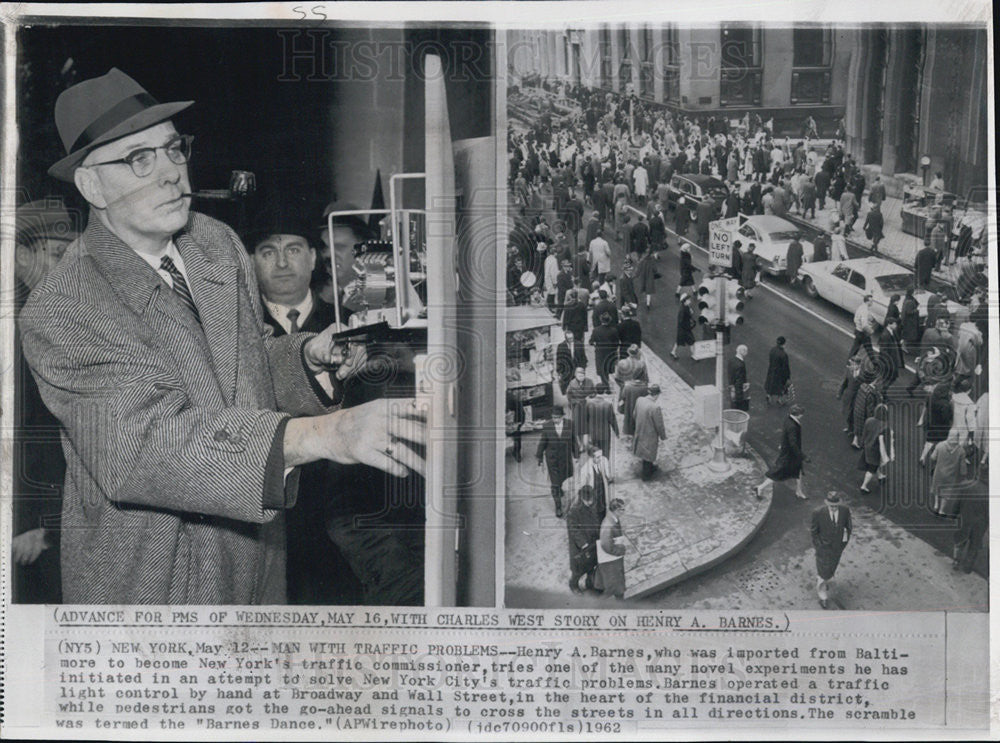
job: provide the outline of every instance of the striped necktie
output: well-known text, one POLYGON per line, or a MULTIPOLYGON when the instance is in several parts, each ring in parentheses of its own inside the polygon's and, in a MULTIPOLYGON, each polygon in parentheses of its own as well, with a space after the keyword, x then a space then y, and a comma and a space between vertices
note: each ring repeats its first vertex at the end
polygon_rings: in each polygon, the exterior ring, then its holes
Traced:
POLYGON ((169 256, 165 255, 161 258, 161 269, 167 272, 171 277, 174 291, 178 297, 192 313, 196 320, 200 321, 200 317, 187 283, 183 275, 169 256))
POLYGON ((292 334, 299 332, 300 328, 298 324, 298 319, 301 313, 296 309, 292 309, 288 311, 286 316, 290 323, 289 333, 292 334))

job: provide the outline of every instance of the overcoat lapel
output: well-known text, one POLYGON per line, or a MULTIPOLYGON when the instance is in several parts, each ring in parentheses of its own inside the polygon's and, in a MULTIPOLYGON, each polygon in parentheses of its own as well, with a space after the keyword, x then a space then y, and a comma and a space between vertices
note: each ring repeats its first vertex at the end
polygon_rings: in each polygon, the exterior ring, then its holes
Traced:
POLYGON ((199 313, 203 329, 213 360, 213 365, 220 388, 226 401, 232 404, 235 394, 239 352, 239 301, 238 268, 234 264, 209 261, 208 252, 185 231, 177 235, 175 242, 184 262, 190 289, 199 313))

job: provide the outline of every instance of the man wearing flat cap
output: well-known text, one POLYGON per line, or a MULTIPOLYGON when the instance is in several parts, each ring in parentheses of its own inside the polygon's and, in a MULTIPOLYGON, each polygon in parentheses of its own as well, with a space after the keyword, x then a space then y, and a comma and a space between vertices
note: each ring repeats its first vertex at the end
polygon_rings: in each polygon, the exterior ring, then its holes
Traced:
POLYGON ((70 603, 247 604, 285 602, 284 511, 296 503, 298 466, 323 459, 350 464, 363 462, 397 475, 423 470, 423 460, 406 442, 423 443, 422 422, 412 401, 378 401, 340 411, 314 377, 329 368, 339 383, 358 370, 334 341, 335 325, 318 334, 298 333, 276 338, 265 322, 250 258, 230 227, 190 210, 191 187, 187 176, 192 137, 179 134, 172 121, 191 101, 161 104, 125 73, 114 68, 106 74, 64 90, 56 102, 54 120, 68 155, 50 168, 51 176, 74 183, 91 208, 87 228, 29 298, 21 316, 24 350, 44 400, 62 425, 67 468, 62 524, 63 601, 70 603))
POLYGON ((815 510, 812 515, 810 530, 812 541, 814 546, 817 575, 817 591, 820 605, 824 609, 828 608, 829 584, 838 566, 842 554, 852 534, 851 512, 843 502, 843 497, 839 492, 831 491, 825 499, 825 505, 815 510))

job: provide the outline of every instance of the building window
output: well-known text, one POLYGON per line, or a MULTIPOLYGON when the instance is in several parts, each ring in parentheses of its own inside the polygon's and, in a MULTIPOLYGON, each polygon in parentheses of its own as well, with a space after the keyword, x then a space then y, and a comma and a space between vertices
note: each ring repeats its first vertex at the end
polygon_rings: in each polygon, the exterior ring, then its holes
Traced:
POLYGON ((793 63, 790 102, 794 104, 828 104, 830 100, 832 72, 833 47, 832 30, 824 28, 798 28, 793 31, 793 63))
POLYGON ((762 76, 762 53, 761 30, 755 27, 741 24, 723 24, 721 31, 720 106, 759 106, 761 102, 762 76))
POLYGON ((663 27, 661 57, 662 57, 663 99, 665 103, 680 104, 680 51, 678 30, 675 24, 669 24, 663 27))
POLYGON ((832 33, 830 29, 824 28, 796 28, 793 32, 793 67, 797 68, 806 67, 829 67, 832 63, 832 33))
POLYGON ((598 40, 600 57, 600 83, 602 87, 609 89, 612 87, 612 79, 613 78, 611 32, 606 26, 599 30, 599 36, 598 40))

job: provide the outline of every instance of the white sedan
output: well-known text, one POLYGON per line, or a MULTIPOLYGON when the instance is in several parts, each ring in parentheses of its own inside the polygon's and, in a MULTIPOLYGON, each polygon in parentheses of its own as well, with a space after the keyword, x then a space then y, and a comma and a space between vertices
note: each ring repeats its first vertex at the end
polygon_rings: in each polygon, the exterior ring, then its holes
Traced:
MULTIPOLYGON (((866 257, 840 261, 823 261, 805 264, 799 269, 798 274, 807 293, 813 297, 821 297, 853 314, 861 304, 865 295, 871 293, 873 300, 871 311, 873 317, 881 326, 884 322, 890 298, 897 293, 902 300, 906 292, 914 283, 914 274, 891 261, 872 257, 866 257)), ((946 305, 956 325, 969 315, 966 307, 948 300, 946 305)), ((922 290, 914 293, 921 319, 926 318, 927 304, 931 292, 922 290)))
POLYGON ((758 257, 761 270, 772 275, 780 275, 786 271, 788 247, 793 240, 798 240, 803 247, 803 262, 812 261, 814 248, 812 242, 803 239, 801 231, 791 222, 772 215, 758 215, 748 216, 740 215, 741 224, 739 228, 733 231, 731 241, 740 240, 744 252, 750 243, 755 244, 755 253, 758 257))

